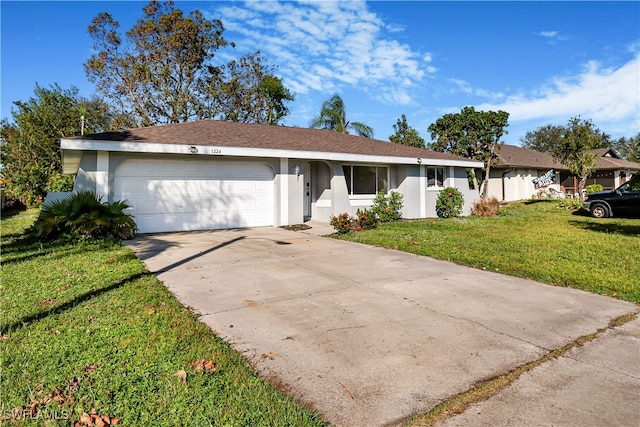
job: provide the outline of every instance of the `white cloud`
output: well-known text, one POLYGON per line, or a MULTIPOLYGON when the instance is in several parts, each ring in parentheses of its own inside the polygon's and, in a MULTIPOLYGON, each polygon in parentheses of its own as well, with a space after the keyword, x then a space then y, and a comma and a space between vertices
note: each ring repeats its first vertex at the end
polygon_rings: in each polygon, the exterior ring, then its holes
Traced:
POLYGON ((450 78, 446 80, 454 85, 452 89, 451 88, 451 93, 462 93, 470 96, 474 96, 492 100, 496 100, 504 98, 504 94, 501 92, 492 92, 488 90, 479 88, 473 88, 470 83, 464 80, 454 78, 450 78))
POLYGON ((542 31, 538 33, 537 34, 537 35, 546 39, 548 44, 554 45, 556 41, 565 41, 568 39, 567 36, 559 34, 557 31, 542 31))
POLYGON ((436 66, 423 67, 423 62, 431 63, 431 55, 416 52, 409 46, 391 38, 390 34, 401 31, 401 27, 384 23, 376 14, 369 11, 365 1, 336 2, 330 1, 269 2, 249 1, 244 3, 216 8, 216 16, 220 18, 229 31, 240 34, 240 39, 234 34, 233 39, 238 46, 237 53, 241 54, 260 49, 272 64, 278 64, 278 73, 283 77, 285 84, 297 93, 307 93, 311 90, 327 92, 335 91, 343 85, 358 87, 391 104, 409 105, 414 102, 409 89, 421 82, 426 73, 437 72, 436 66))
POLYGON ((640 127, 640 78, 640 55, 636 55, 632 60, 617 68, 604 68, 596 61, 587 62, 581 73, 573 77, 557 77, 552 79, 545 86, 530 92, 508 96, 502 103, 477 105, 478 109, 501 109, 510 113, 510 121, 524 121, 534 119, 548 119, 555 122, 564 122, 573 116, 580 116, 584 119, 592 119, 602 130, 615 129, 635 135, 640 127))

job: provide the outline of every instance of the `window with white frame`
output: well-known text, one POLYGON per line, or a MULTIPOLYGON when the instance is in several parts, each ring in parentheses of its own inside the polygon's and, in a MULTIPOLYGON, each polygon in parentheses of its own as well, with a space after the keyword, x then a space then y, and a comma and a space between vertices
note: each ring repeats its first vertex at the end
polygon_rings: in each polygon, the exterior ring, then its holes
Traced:
POLYGON ((445 173, 445 167, 427 167, 427 187, 434 188, 440 188, 444 187, 445 173))
POLYGON ((343 170, 347 185, 348 191, 350 195, 374 195, 379 191, 388 192, 388 168, 380 166, 343 165, 343 170))

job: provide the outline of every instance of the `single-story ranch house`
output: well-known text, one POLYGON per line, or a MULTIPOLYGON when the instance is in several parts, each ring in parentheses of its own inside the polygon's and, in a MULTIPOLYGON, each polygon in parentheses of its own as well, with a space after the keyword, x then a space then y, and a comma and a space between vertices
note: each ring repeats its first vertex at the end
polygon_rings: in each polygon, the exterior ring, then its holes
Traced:
MULTIPOLYGON (((528 199, 534 197, 541 191, 552 189, 561 194, 574 196, 578 190, 579 178, 571 174, 566 166, 556 161, 548 154, 511 145, 504 145, 500 147, 498 164, 491 169, 488 191, 489 196, 493 196, 502 201, 512 201, 528 199), (552 183, 546 182, 541 182, 549 171, 555 178, 552 183), (534 180, 540 185, 537 189, 534 180)), ((640 171, 640 164, 621 159, 612 149, 605 148, 591 151, 596 155, 596 172, 587 179, 587 185, 594 184, 601 184, 604 189, 614 189, 630 178, 632 174, 640 171)))
POLYGON ((64 174, 76 174, 74 192, 89 190, 103 197, 104 201, 128 200, 133 206, 132 211, 141 233, 262 226, 277 226, 298 224, 309 219, 328 221, 331 216, 345 212, 354 215, 357 209, 371 206, 377 191, 397 191, 404 196, 403 218, 436 217, 435 203, 439 190, 449 186, 458 188, 465 198, 464 214, 469 214, 478 192, 469 188, 465 168, 482 168, 482 163, 457 156, 324 130, 214 121, 207 120, 102 133, 61 139, 64 174))

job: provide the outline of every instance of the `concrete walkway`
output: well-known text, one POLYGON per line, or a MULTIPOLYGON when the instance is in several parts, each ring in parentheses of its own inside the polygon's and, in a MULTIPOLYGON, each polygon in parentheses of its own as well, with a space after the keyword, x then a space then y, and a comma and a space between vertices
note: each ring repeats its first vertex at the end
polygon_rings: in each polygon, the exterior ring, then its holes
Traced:
MULTIPOLYGON (((608 325, 611 319, 640 310, 636 305, 602 296, 463 267, 424 257, 275 228, 144 235, 126 243, 184 304, 200 312, 202 320, 250 360, 259 374, 282 385, 292 395, 314 407, 333 424, 341 426, 398 425, 413 416, 427 412, 434 406, 491 378, 496 377, 608 325)), ((534 369, 502 392, 461 416, 447 421, 452 425, 559 425, 638 425, 640 420, 640 329, 637 321, 602 333, 595 341, 534 369)))

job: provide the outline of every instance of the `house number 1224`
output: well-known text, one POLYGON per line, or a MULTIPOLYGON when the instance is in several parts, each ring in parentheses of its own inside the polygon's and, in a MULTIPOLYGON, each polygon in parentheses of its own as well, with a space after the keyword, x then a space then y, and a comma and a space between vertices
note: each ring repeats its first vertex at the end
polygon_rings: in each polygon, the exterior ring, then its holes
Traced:
POLYGON ((211 154, 221 154, 222 152, 222 150, 218 148, 212 148, 211 150, 211 154))

